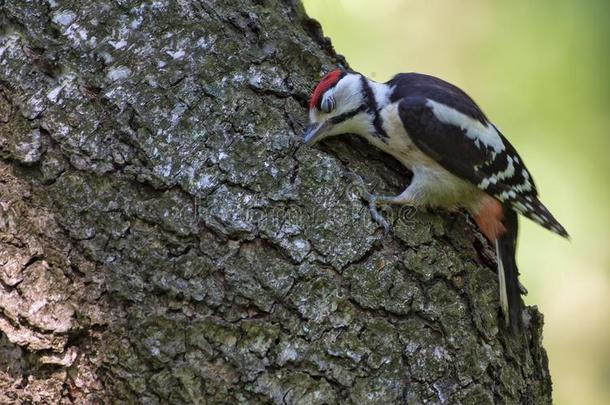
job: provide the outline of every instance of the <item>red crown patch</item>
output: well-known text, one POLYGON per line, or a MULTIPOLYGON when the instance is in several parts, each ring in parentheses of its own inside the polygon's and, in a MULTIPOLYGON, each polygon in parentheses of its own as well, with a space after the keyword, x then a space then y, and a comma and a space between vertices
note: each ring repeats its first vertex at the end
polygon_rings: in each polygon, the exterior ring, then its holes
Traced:
POLYGON ((344 71, 340 69, 335 69, 324 76, 316 87, 311 97, 309 105, 310 109, 316 107, 319 109, 321 104, 322 98, 325 92, 329 89, 335 86, 338 81, 345 75, 344 71))

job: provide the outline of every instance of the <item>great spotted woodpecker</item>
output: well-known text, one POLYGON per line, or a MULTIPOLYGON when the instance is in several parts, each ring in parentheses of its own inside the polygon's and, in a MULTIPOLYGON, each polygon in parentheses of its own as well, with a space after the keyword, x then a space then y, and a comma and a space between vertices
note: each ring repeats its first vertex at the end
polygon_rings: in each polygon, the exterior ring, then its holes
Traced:
POLYGON ((520 287, 515 257, 518 226, 517 213, 524 215, 546 228, 564 237, 568 237, 568 233, 539 200, 533 179, 515 149, 468 95, 456 86, 432 76, 414 73, 398 74, 386 83, 375 82, 358 73, 337 68, 323 77, 312 94, 309 109, 310 124, 303 139, 309 146, 327 137, 349 133, 357 134, 375 146, 396 158, 413 173, 412 181, 404 191, 396 196, 368 196, 371 211, 376 220, 384 222, 375 209, 376 204, 398 204, 448 208, 464 207, 470 212, 481 231, 496 248, 500 294, 500 304, 506 323, 516 334, 522 327, 520 287))

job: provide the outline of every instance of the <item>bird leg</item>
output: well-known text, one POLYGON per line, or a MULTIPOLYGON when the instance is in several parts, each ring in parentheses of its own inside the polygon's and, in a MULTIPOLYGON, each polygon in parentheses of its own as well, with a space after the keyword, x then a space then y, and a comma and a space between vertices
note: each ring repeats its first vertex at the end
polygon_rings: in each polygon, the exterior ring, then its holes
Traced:
POLYGON ((384 228, 384 235, 387 235, 389 232, 391 227, 390 224, 378 210, 377 208, 377 204, 381 204, 379 200, 380 196, 373 195, 367 192, 362 196, 366 201, 367 199, 369 211, 373 220, 380 226, 384 228))
POLYGON ((369 211, 373 220, 384 229, 385 234, 389 233, 390 227, 389 223, 378 210, 376 206, 383 205, 399 204, 404 205, 408 201, 405 197, 405 192, 404 192, 397 196, 381 195, 374 195, 366 191, 364 182, 361 177, 353 173, 347 173, 347 177, 351 180, 358 190, 359 195, 368 202, 369 211))

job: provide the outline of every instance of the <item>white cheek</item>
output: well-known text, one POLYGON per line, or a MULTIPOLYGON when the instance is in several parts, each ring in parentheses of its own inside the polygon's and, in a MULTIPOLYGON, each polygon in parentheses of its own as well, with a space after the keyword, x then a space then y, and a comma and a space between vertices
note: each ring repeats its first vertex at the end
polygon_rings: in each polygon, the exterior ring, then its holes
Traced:
POLYGON ((332 94, 336 101, 341 103, 340 107, 341 111, 350 111, 359 107, 362 103, 362 88, 360 76, 353 74, 349 74, 342 79, 334 90, 332 94))
POLYGON ((359 108, 363 104, 362 96, 361 92, 359 90, 350 92, 345 91, 339 100, 341 100, 340 111, 345 112, 352 111, 359 108))

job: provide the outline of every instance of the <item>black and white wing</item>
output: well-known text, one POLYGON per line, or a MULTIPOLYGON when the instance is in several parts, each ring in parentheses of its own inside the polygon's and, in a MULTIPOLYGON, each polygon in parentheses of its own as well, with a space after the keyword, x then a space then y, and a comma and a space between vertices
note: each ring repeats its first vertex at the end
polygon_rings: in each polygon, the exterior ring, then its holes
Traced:
POLYGON ((386 84, 394 86, 391 102, 399 102, 398 111, 403 125, 415 144, 424 152, 453 174, 474 184, 513 209, 559 235, 567 237, 567 232, 539 200, 537 191, 532 177, 515 149, 493 124, 491 124, 477 105, 468 95, 458 88, 435 77, 411 73, 398 75, 386 84))

